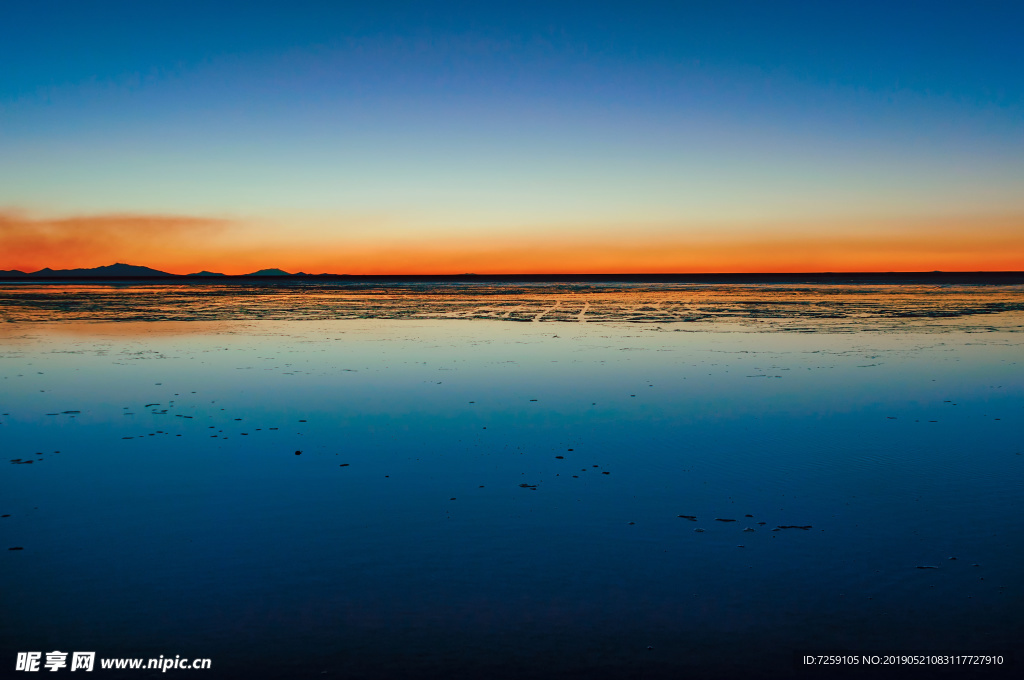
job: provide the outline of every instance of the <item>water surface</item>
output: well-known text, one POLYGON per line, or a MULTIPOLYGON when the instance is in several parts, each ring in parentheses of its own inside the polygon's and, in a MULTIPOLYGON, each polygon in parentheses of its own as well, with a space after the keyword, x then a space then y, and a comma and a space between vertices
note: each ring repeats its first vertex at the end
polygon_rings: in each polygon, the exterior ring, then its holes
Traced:
POLYGON ((96 650, 100 656, 209 656, 219 677, 686 677, 791 677, 797 651, 1013 652, 1021 640, 1022 481, 1024 414, 1024 335, 1002 315, 992 331, 955 320, 897 330, 763 332, 752 324, 509 323, 497 320, 328 320, 5 324, 0 341, 1 514, 2 553, 1 638, 5 665, 21 650, 96 650))

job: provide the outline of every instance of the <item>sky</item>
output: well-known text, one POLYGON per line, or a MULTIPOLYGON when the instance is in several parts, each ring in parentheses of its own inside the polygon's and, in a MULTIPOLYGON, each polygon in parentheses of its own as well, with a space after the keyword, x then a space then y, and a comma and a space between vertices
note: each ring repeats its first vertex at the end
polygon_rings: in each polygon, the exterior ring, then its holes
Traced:
POLYGON ((122 2, 0 2, 0 269, 76 268, 125 262, 182 274, 203 270, 237 274, 271 267, 311 273, 385 274, 1024 270, 1024 4, 1017 2, 494 2, 122 2))

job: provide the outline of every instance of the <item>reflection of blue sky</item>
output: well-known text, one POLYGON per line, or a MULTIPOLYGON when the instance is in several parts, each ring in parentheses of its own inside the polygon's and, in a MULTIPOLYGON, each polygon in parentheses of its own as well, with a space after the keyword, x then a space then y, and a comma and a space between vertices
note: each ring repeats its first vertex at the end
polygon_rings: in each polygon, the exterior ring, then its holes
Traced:
POLYGON ((304 650, 342 632, 359 640, 377 625, 388 627, 390 642, 415 648, 425 628, 550 635, 582 645, 569 630, 690 636, 761 625, 766 643, 818 627, 820 617, 850 622, 858 639, 912 640, 922 611, 936 623, 927 636, 964 634, 963 621, 997 638, 1018 609, 998 590, 1020 562, 1005 540, 1022 528, 1010 506, 1019 495, 1019 404, 1024 392, 1017 339, 1011 334, 901 333, 822 334, 694 333, 596 325, 370 321, 213 324, 197 334, 107 335, 113 325, 81 326, 89 335, 50 334, 46 325, 30 327, 22 340, 7 338, 0 367, 5 449, 22 458, 43 450, 43 462, 5 468, 5 540, 27 548, 7 569, 21 589, 4 597, 20 626, 3 637, 69 635, 107 643, 199 645, 208 636, 229 657, 273 634, 285 649, 304 650), (945 569, 921 591, 905 580, 916 564, 937 562, 958 554, 966 572, 945 569), (770 532, 775 524, 812 524, 813 532, 770 532), (984 563, 991 584, 978 585, 971 562, 984 563), (89 634, 74 621, 89 610, 89 634), (61 616, 35 617, 60 603, 61 616), (153 606, 176 612, 153 620, 153 606), (81 409, 75 417, 44 413, 81 409))

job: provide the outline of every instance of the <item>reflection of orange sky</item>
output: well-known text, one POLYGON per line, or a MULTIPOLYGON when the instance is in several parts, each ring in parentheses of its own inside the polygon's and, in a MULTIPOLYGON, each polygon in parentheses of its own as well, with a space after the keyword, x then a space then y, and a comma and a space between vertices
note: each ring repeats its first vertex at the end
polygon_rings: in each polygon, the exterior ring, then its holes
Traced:
MULTIPOLYGON (((122 321, 99 321, 93 320, 83 321, 71 319, 61 323, 41 324, 33 329, 31 335, 26 335, 25 329, 17 324, 0 324, 0 339, 7 343, 22 343, 28 346, 37 345, 40 337, 58 337, 85 338, 92 341, 134 339, 147 338, 151 339, 201 335, 215 335, 233 331, 230 322, 222 321, 189 320, 186 325, 178 321, 156 321, 148 320, 143 324, 126 323, 122 321)), ((51 286, 38 291, 43 295, 53 295, 55 291, 51 286)), ((76 292, 81 292, 81 287, 77 287, 76 292)))
POLYGON ((61 269, 125 262, 181 274, 207 270, 236 275, 274 266, 291 272, 355 274, 589 273, 851 271, 986 271, 1024 270, 1024 216, 857 221, 823 220, 815 223, 747 225, 640 225, 633 227, 554 226, 546 232, 535 227, 516 235, 505 229, 490 235, 407 231, 395 233, 313 236, 302 231, 265 233, 228 220, 160 215, 114 215, 38 220, 14 212, 0 213, 0 268, 33 271, 46 267, 61 269))

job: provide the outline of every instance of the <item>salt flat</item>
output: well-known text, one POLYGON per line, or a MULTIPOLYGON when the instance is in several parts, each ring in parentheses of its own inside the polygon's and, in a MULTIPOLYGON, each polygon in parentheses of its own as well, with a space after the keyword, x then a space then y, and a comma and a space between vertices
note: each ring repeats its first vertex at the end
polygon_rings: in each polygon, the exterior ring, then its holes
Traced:
POLYGON ((188 283, 92 282, 38 284, 33 282, 0 285, 0 320, 10 322, 88 320, 93 321, 293 320, 378 318, 385 319, 492 319, 527 322, 729 323, 766 324, 768 329, 795 330, 826 328, 834 330, 899 329, 944 319, 970 320, 984 328, 993 315, 1001 320, 1011 318, 1018 327, 1024 311, 1024 285, 799 284, 545 283, 379 283, 347 284, 300 281, 285 282, 188 283))
POLYGON ((1016 312, 988 314, 895 321, 883 327, 854 327, 846 320, 781 319, 794 334, 747 318, 699 322, 510 323, 500 319, 371 319, 155 321, 51 320, 0 325, 0 433, 4 446, 0 532, 6 580, 0 629, 3 651, 98 650, 109 656, 209 656, 219 677, 568 677, 792 676, 797 651, 1014 652, 1022 634, 1020 574, 1024 520, 1018 510, 1024 484, 1024 341, 1016 312))

